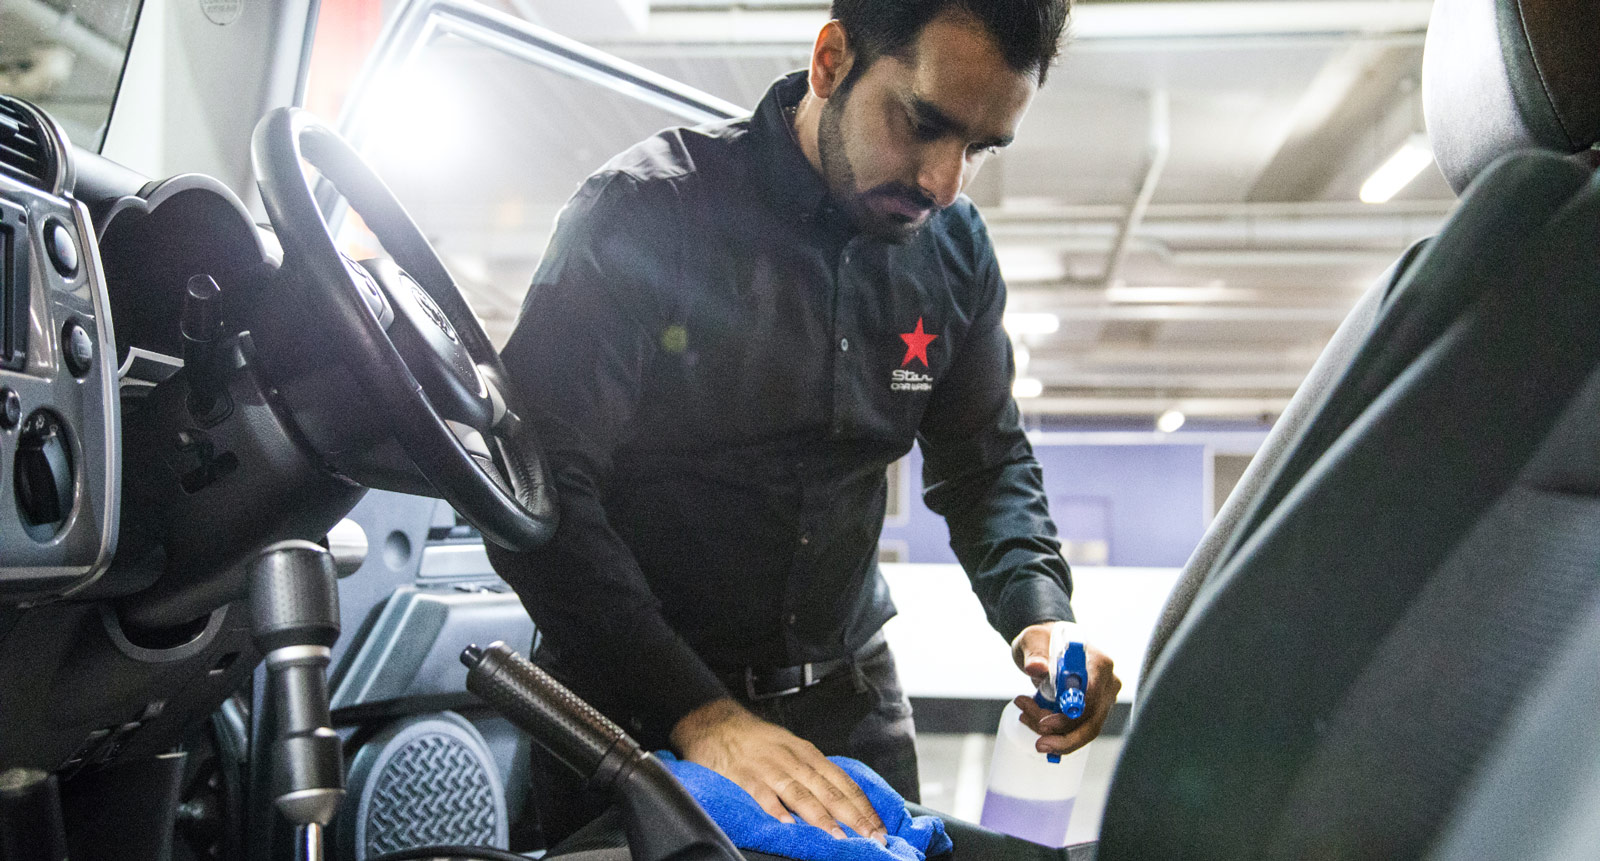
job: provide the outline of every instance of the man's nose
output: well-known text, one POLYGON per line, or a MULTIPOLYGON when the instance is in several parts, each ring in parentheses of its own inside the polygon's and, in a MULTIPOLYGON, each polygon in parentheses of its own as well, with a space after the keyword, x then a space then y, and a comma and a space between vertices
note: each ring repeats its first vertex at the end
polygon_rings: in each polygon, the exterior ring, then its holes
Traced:
POLYGON ((929 153, 929 157, 923 162, 918 179, 920 189, 933 200, 938 208, 944 208, 953 203, 962 190, 966 165, 965 148, 961 146, 948 146, 929 153))

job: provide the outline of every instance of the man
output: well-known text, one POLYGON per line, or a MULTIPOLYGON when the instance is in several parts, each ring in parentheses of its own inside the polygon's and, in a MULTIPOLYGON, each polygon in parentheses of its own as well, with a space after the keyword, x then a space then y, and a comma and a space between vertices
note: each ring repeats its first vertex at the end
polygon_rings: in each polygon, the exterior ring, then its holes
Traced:
MULTIPOLYGON (((1054 58, 1067 15, 1066 0, 837 0, 805 71, 778 80, 751 117, 697 129, 669 129, 621 154, 588 180, 564 210, 503 359, 533 409, 560 495, 560 526, 548 547, 522 556, 492 551, 497 570, 518 590, 545 637, 536 659, 649 746, 665 746, 734 780, 776 817, 883 838, 883 826, 859 790, 824 755, 861 758, 911 800, 919 796, 910 712, 879 628, 895 612, 875 561, 885 502, 885 469, 919 440, 925 454, 926 503, 949 521, 951 542, 996 630, 1012 642, 1019 667, 1036 680, 1045 676, 1050 623, 1071 618, 1068 574, 1010 387, 1013 372, 996 257, 972 203, 959 195, 989 154, 1008 143, 1054 58)), ((1108 657, 1091 650, 1088 715, 1074 724, 1023 699, 1041 751, 1068 752, 1098 735, 1120 686, 1108 657)), ((562 819, 575 790, 536 785, 547 837, 560 837, 582 818, 562 819)))

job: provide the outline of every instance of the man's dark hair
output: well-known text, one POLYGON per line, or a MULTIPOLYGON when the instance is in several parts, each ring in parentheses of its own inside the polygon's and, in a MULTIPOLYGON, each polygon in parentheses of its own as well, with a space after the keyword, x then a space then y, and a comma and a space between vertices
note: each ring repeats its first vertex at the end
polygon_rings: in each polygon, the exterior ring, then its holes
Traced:
POLYGON ((943 12, 963 13, 984 27, 996 42, 1007 64, 1016 71, 1035 73, 1041 86, 1057 55, 1062 35, 1069 18, 1069 0, 832 0, 831 14, 842 26, 858 59, 847 78, 855 78, 881 56, 905 57, 924 27, 943 12))

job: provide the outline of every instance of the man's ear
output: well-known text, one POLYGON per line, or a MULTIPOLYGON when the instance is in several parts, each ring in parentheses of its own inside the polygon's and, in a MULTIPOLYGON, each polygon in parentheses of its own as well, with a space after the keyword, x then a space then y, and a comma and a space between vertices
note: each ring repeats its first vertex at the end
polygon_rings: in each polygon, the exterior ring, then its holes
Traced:
POLYGON ((855 54, 851 49, 847 35, 839 21, 831 19, 819 33, 811 55, 809 75, 809 87, 812 95, 823 100, 829 98, 846 78, 855 59, 855 54))

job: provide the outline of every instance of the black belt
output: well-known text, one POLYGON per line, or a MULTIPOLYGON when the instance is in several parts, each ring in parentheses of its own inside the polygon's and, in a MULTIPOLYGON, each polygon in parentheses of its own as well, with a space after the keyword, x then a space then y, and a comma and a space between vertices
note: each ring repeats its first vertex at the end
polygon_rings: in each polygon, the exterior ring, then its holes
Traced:
POLYGON ((880 631, 850 657, 812 662, 790 667, 764 668, 749 667, 722 674, 725 680, 742 686, 747 697, 752 701, 768 700, 798 693, 823 681, 833 673, 863 657, 886 642, 884 634, 880 631))

